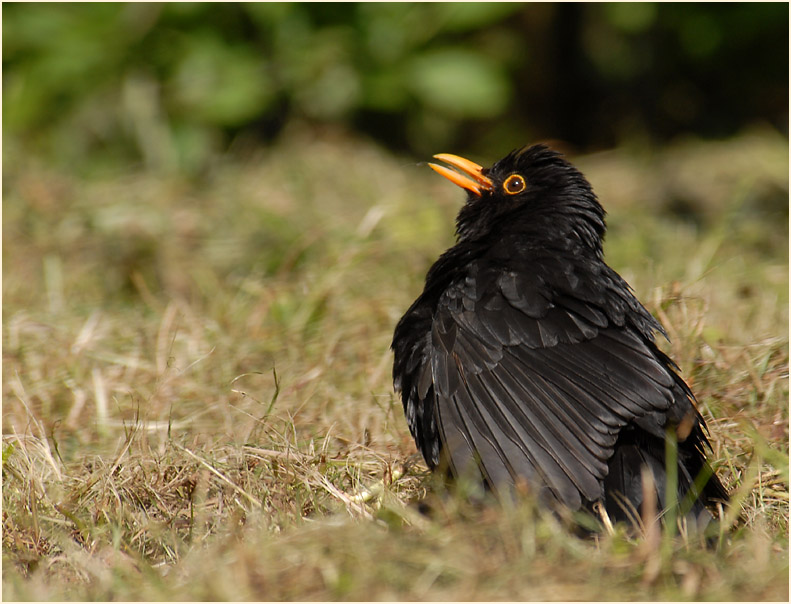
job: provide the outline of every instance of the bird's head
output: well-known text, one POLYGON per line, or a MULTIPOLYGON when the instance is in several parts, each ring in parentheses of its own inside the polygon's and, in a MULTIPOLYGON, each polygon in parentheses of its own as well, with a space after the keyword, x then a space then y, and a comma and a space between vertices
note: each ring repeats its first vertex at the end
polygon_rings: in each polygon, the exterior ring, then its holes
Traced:
POLYGON ((437 172, 468 191, 468 200, 457 217, 457 233, 460 240, 475 240, 515 233, 545 241, 573 238, 600 255, 603 235, 605 231, 604 212, 587 180, 578 170, 558 153, 542 144, 516 149, 487 169, 465 159, 451 154, 441 154, 433 156, 454 169, 432 163, 428 164, 437 172))

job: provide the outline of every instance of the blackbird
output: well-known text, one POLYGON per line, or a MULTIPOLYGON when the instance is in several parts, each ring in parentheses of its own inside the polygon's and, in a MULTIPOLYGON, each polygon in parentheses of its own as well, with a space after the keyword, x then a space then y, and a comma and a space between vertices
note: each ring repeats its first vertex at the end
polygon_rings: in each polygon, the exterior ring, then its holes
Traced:
POLYGON ((678 366, 655 345, 655 334, 666 332, 635 296, 631 288, 603 259, 605 213, 585 176, 559 154, 542 144, 516 149, 488 169, 450 153, 433 156, 452 168, 429 163, 434 170, 469 192, 456 220, 457 244, 446 251, 428 271, 423 292, 398 322, 393 339, 395 390, 400 392, 410 432, 429 467, 502 495, 516 496, 526 486, 543 504, 606 514, 611 521, 633 521, 647 496, 656 511, 687 497, 687 518, 712 518, 706 510, 729 498, 706 459, 707 430, 689 387, 678 374, 678 366), (667 480, 669 462, 677 465, 674 480, 667 480), (676 497, 668 497, 667 485, 677 484, 676 497), (642 485, 649 472, 653 479, 653 490, 642 485))

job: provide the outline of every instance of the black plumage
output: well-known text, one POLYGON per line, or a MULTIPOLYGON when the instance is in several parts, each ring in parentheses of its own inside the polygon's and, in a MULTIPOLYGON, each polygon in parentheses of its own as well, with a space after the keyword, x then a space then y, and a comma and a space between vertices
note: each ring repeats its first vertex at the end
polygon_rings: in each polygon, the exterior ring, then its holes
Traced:
POLYGON ((642 475, 644 466, 653 474, 659 510, 666 506, 666 440, 677 441, 678 501, 692 491, 692 515, 728 498, 725 490, 706 462, 707 437, 691 391, 678 374, 676 365, 655 346, 654 334, 664 329, 635 297, 627 283, 603 261, 604 212, 585 176, 557 153, 542 145, 516 150, 487 169, 453 155, 435 156, 458 170, 431 164, 434 169, 470 192, 457 218, 457 244, 445 252, 428 272, 423 292, 398 323, 393 340, 395 389, 401 393, 409 428, 430 468, 443 468, 452 476, 466 476, 503 496, 522 482, 547 504, 590 510, 600 501, 613 520, 628 520, 630 508, 640 513, 643 498, 642 475))

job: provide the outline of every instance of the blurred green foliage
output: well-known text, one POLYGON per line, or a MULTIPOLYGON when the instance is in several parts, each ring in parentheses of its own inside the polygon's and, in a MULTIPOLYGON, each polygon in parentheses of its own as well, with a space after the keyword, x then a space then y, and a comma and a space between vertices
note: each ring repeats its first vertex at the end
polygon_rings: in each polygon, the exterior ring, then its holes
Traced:
POLYGON ((555 138, 583 147, 608 146, 629 138, 667 138, 684 131, 713 136, 732 134, 747 122, 763 119, 786 133, 788 100, 788 5, 784 3, 689 4, 641 3, 585 4, 454 3, 183 3, 73 4, 3 3, 3 121, 6 158, 29 152, 72 165, 100 166, 141 162, 149 167, 200 171, 213 153, 273 139, 290 121, 341 125, 364 132, 390 146, 419 154, 472 147, 497 154, 505 147, 538 138, 555 138))

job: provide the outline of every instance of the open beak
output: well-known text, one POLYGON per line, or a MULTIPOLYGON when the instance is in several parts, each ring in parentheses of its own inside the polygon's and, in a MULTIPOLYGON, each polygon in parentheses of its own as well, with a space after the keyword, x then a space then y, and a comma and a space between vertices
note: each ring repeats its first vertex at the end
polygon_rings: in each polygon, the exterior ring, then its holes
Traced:
POLYGON ((433 157, 457 169, 455 171, 448 168, 434 163, 428 163, 431 168, 455 184, 471 192, 480 197, 483 191, 492 191, 494 187, 493 181, 482 174, 483 168, 471 161, 455 155, 449 154, 438 154, 433 157))

